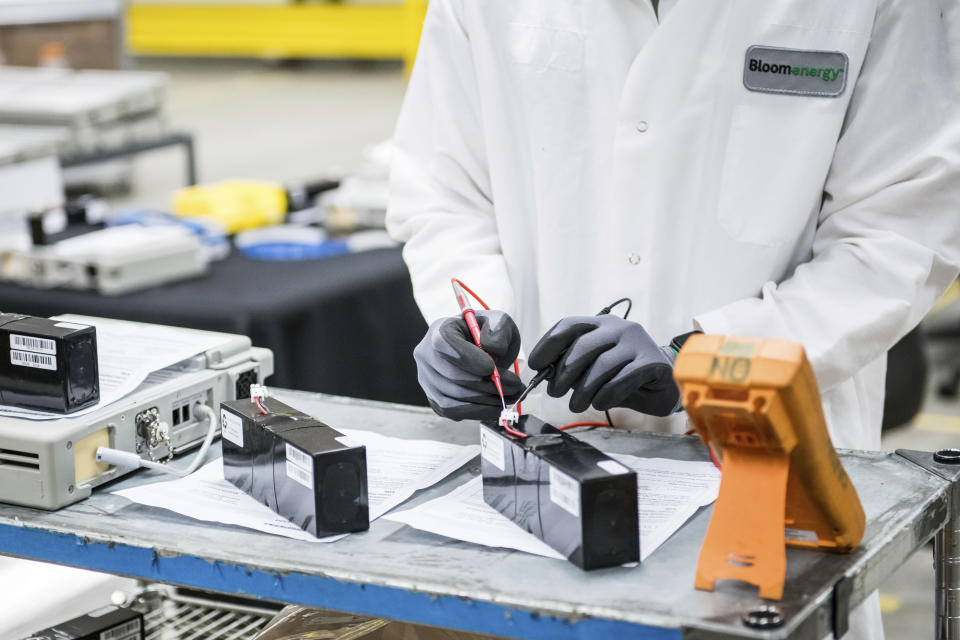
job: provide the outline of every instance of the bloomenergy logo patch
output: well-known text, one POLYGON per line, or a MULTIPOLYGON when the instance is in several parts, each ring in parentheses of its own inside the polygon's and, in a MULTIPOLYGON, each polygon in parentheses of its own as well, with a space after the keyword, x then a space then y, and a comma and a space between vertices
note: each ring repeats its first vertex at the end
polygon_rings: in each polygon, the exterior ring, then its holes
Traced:
POLYGON ((846 54, 841 52, 789 49, 754 45, 747 50, 745 59, 743 80, 745 87, 751 91, 817 97, 839 97, 846 89, 849 62, 846 54))

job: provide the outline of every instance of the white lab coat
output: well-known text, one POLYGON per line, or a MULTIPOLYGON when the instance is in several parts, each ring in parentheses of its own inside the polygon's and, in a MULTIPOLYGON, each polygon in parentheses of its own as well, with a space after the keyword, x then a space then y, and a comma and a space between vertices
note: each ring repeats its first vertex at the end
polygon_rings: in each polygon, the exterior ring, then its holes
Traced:
MULTIPOLYGON (((388 229, 403 242, 418 304, 428 321, 458 312, 448 281, 456 275, 519 323, 525 350, 564 315, 589 315, 623 295, 633 298, 635 319, 661 344, 695 327, 711 333, 788 338, 803 343, 817 376, 835 446, 879 449, 887 350, 920 320, 958 273, 960 262, 960 127, 956 107, 958 78, 951 70, 940 0, 661 0, 659 25, 649 0, 432 0, 420 50, 396 133, 388 229), (743 86, 745 51, 753 45, 845 53, 849 60, 846 90, 836 98, 756 93, 743 86)), ((683 429, 682 416, 662 420, 616 410, 615 423, 646 429, 683 429)), ((566 400, 527 404, 549 421, 567 422, 566 400)), ((882 639, 877 609, 855 615, 863 639, 882 639)))

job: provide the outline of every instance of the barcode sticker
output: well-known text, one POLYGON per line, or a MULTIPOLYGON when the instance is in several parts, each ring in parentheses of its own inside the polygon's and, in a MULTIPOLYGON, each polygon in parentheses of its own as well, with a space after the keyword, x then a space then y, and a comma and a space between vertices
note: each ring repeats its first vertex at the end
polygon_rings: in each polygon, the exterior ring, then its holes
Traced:
POLYGON ((550 500, 576 517, 580 516, 580 488, 577 482, 569 476, 557 470, 553 467, 549 468, 549 490, 550 500))
POLYGON ((302 485, 312 490, 313 488, 313 471, 305 469, 295 464, 288 459, 286 462, 286 472, 287 476, 302 485))
POLYGON ((505 450, 503 441, 491 430, 481 425, 480 430, 481 454, 482 458, 495 466, 501 471, 505 471, 505 450))
POLYGON ((286 456, 288 460, 301 467, 312 470, 313 466, 313 460, 310 455, 298 448, 288 443, 286 445, 286 456))
POLYGON ((100 640, 127 640, 140 638, 141 623, 139 617, 115 628, 105 631, 100 634, 100 640))
POLYGON ((311 456, 297 447, 287 443, 286 446, 286 470, 287 476, 302 485, 312 490, 313 488, 313 460, 311 456))
POLYGON ((13 365, 50 370, 55 371, 57 368, 57 362, 54 356, 25 351, 10 350, 10 360, 13 365))
POLYGON ((225 410, 221 410, 221 433, 223 438, 242 448, 244 447, 242 422, 241 418, 225 410))
POLYGON ((53 340, 15 334, 10 334, 10 348, 34 352, 51 355, 56 355, 56 342, 53 340))

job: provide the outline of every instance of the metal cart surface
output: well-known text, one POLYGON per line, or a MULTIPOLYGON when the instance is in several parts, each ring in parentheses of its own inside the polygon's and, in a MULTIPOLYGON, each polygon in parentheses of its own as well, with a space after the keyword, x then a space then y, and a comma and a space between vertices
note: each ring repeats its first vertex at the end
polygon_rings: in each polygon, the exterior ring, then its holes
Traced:
MULTIPOLYGON (((787 581, 782 601, 765 604, 748 585, 723 581, 713 593, 693 589, 697 558, 711 512, 704 508, 640 566, 585 572, 566 562, 451 540, 386 520, 376 520, 369 530, 332 544, 314 544, 182 517, 170 512, 137 505, 106 491, 160 479, 143 471, 94 494, 82 503, 54 512, 0 504, 0 553, 87 568, 227 594, 241 594, 278 602, 294 603, 516 638, 639 638, 651 640, 706 640, 744 638, 819 640, 832 631, 839 637, 846 629, 849 611, 871 593, 910 555, 936 535, 938 638, 958 638, 958 527, 950 505, 956 503, 960 466, 934 460, 933 454, 903 451, 896 453, 842 451, 842 461, 858 489, 869 521, 861 548, 849 556, 789 549, 787 581), (745 613, 773 603, 784 619, 779 628, 755 629, 745 624, 745 613)), ((424 409, 277 389, 276 397, 335 426, 370 430, 410 439, 432 439, 464 444, 477 442, 476 425, 450 423, 424 409)), ((708 460, 705 450, 695 437, 645 435, 598 429, 580 436, 605 451, 687 460, 708 460)), ((418 494, 401 509, 444 495, 480 472, 476 459, 440 483, 418 494)))

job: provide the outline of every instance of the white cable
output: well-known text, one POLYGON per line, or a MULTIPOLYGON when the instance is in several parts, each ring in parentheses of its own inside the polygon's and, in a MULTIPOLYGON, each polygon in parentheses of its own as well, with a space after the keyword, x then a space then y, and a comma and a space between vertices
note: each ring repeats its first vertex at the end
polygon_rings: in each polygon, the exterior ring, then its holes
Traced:
POLYGON ((141 459, 138 455, 120 450, 104 447, 98 447, 96 455, 97 461, 120 467, 133 468, 144 467, 180 477, 188 476, 198 469, 203 462, 214 438, 218 421, 216 412, 206 405, 198 402, 193 405, 194 415, 203 414, 208 422, 208 431, 199 451, 192 463, 187 467, 183 469, 176 468, 169 465, 154 462, 141 459))

